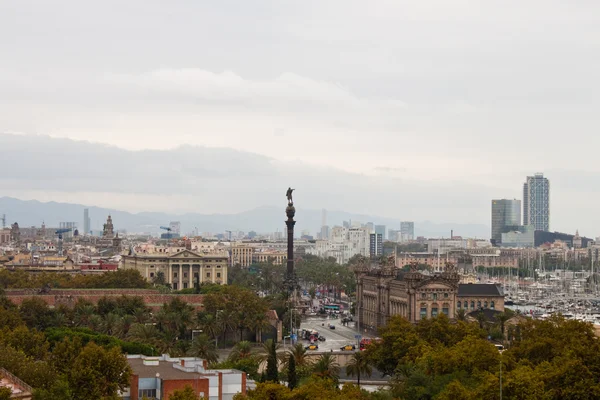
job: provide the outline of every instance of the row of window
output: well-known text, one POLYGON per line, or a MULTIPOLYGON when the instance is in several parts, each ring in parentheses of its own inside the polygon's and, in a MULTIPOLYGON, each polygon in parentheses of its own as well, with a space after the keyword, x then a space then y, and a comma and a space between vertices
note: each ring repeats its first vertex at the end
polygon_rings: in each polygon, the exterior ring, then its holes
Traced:
MULTIPOLYGON (((475 301, 471 301, 470 304, 470 308, 471 310, 480 309, 482 308, 482 302, 478 300, 476 304, 475 301), (476 306, 474 305, 477 304, 476 306)), ((469 310, 469 301, 463 301, 465 302, 458 301, 457 304, 457 309, 461 309, 463 306, 465 310, 469 310)), ((492 301, 489 304, 489 308, 493 310, 495 309, 495 303, 496 302, 492 301)), ((483 304, 483 308, 486 309, 488 308, 488 302, 484 300, 483 304)))
MULTIPOLYGON (((431 295, 431 297, 429 297, 433 300, 437 300, 438 298, 438 293, 430 293, 431 295)), ((421 299, 427 299, 428 297, 428 293, 422 292, 421 295, 421 299)), ((442 297, 446 299, 449 298, 449 294, 447 293, 442 293, 444 294, 439 294, 441 295, 440 298, 442 297)))
MULTIPOLYGON (((212 267, 220 268, 223 266, 219 265, 214 266, 210 265, 205 265, 193 264, 192 267, 195 268, 202 268, 200 267, 209 268, 214 268, 212 267)), ((181 265, 175 264, 170 266, 173 268, 180 268, 180 266, 181 265)), ((189 265, 185 264, 181 266, 181 268, 188 268, 191 266, 189 265)), ((155 268, 155 265, 150 265, 150 268, 155 268)), ((162 266, 165 267, 167 266, 162 266)))
MULTIPOLYGON (((216 275, 217 279, 221 277, 221 273, 217 271, 216 275)), ((211 277, 211 273, 210 272, 206 272, 206 277, 209 278, 211 277)), ((155 273, 151 271, 150 276, 152 279, 155 275, 155 273)), ((199 274, 198 273, 194 273, 194 278, 199 278, 199 274)), ((177 273, 174 273, 173 277, 175 278, 179 277, 177 273)), ((184 273, 184 278, 187 278, 189 274, 185 273, 184 273)))
MULTIPOLYGON (((428 318, 428 308, 426 307, 421 307, 420 310, 420 319, 423 319, 428 318)), ((433 318, 438 316, 438 307, 432 307, 431 310, 431 315, 429 315, 433 318)), ((443 307, 441 311, 445 315, 449 316, 449 308, 447 307, 443 307)))

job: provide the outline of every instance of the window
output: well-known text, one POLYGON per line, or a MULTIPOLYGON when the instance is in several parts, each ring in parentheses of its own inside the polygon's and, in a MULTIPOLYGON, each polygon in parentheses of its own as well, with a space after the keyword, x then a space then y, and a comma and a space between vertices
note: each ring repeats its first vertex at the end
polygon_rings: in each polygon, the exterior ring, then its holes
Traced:
POLYGON ((471 301, 471 309, 474 310, 475 308, 475 302, 473 301, 471 301))
POLYGON ((438 308, 436 307, 432 307, 431 312, 431 314, 432 318, 437 317, 438 313, 438 308))
POLYGON ((188 277, 188 273, 185 273, 183 274, 185 279, 186 278, 188 277))
POLYGON ((426 305, 424 308, 423 305, 420 309, 420 319, 424 319, 427 318, 427 309, 426 305))
POLYGON ((152 271, 150 274, 151 279, 152 278, 154 277, 154 273, 152 271))
POLYGON ((491 301, 490 306, 491 309, 494 310, 494 301, 491 301))
POLYGON ((153 265, 151 265, 150 268, 155 268, 155 266, 153 265))
POLYGON ((188 284, 187 283, 183 283, 183 287, 184 289, 188 288, 188 284))
POLYGON ((221 277, 221 273, 217 273, 217 278, 220 278, 221 277))
POLYGON ((433 293, 433 300, 437 300, 437 293, 433 293))
POLYGON ((156 389, 141 389, 139 390, 138 391, 138 398, 141 399, 145 397, 151 399, 155 399, 156 397, 156 389))
POLYGON ((210 272, 207 272, 206 275, 207 278, 210 278, 210 272))
POLYGON ((449 314, 449 308, 447 307, 443 307, 442 309, 442 313, 448 316, 449 314))
POLYGON ((486 300, 484 303, 484 308, 487 309, 488 307, 488 303, 486 300))
POLYGON ((427 297, 426 293, 421 293, 421 298, 424 299, 427 297))
POLYGON ((444 298, 448 298, 449 296, 449 294, 448 293, 444 293, 444 298))
POLYGON ((173 290, 178 290, 178 284, 176 283, 171 284, 173 285, 173 290))
POLYGON ((477 304, 477 308, 480 309, 481 307, 481 301, 478 301, 477 304))
POLYGON ((194 273, 194 278, 198 278, 199 277, 199 273, 194 273))
POLYGON ((457 304, 457 308, 460 309, 461 307, 461 301, 458 301, 457 304))
POLYGON ((173 275, 173 277, 177 278, 178 277, 178 273, 176 272, 174 272, 173 275))

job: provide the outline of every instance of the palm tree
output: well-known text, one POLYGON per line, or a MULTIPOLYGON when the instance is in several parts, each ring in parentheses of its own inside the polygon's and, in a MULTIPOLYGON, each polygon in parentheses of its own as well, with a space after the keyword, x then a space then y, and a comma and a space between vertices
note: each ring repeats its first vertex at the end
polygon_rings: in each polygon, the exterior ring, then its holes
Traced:
POLYGON ((248 358, 253 355, 251 343, 248 341, 243 341, 236 343, 229 356, 229 360, 234 362, 239 360, 248 358))
POLYGON ((339 374, 340 370, 339 364, 336 361, 331 353, 323 353, 314 365, 314 371, 318 376, 325 377, 337 378, 339 374))
POLYGON ((104 318, 104 319, 101 324, 101 331, 106 334, 111 335, 115 334, 116 329, 120 320, 119 316, 116 314, 112 313, 108 313, 104 318))
POLYGON ((127 339, 150 345, 155 345, 157 344, 160 333, 154 325, 137 324, 133 324, 129 330, 127 335, 127 339))
POLYGON ((483 329, 486 321, 486 318, 484 314, 480 311, 476 316, 476 318, 478 322, 481 329, 483 329))
MULTIPOLYGON (((294 358, 295 363, 297 367, 300 367, 309 365, 310 361, 307 355, 307 351, 302 343, 297 343, 289 350, 288 354, 294 358)), ((290 360, 287 357, 286 360, 290 360)), ((290 361, 285 361, 288 362, 290 361)))
POLYGON ((130 315, 124 315, 117 323, 117 324, 114 331, 117 336, 121 338, 125 338, 134 323, 135 319, 134 316, 130 315))
POLYGON ((502 312, 502 313, 496 315, 495 318, 500 324, 501 331, 503 336, 504 336, 505 330, 505 324, 510 318, 510 317, 506 312, 502 312))
POLYGON ((461 321, 465 321, 466 319, 466 313, 465 309, 460 308, 456 313, 456 318, 461 321))
POLYGON ((95 308, 91 305, 84 305, 77 308, 75 312, 74 321, 76 326, 88 326, 91 318, 95 313, 95 308))
POLYGON ((275 352, 275 356, 279 362, 285 362, 285 353, 279 351, 282 347, 280 343, 274 343, 274 339, 267 339, 262 345, 257 355, 257 360, 261 363, 266 362, 273 352, 275 352))
POLYGON ((188 355, 201 358, 206 360, 210 363, 214 363, 218 361, 218 356, 215 345, 214 340, 210 339, 207 335, 203 333, 195 337, 188 352, 188 355))
POLYGON ((357 376, 357 384, 360 388, 360 380, 361 374, 370 377, 372 374, 372 368, 370 364, 370 361, 364 352, 355 352, 350 361, 346 367, 346 371, 347 375, 352 376, 357 376))
POLYGON ((262 331, 272 326, 266 313, 256 313, 252 318, 250 322, 251 326, 249 327, 255 331, 256 338, 256 342, 262 342, 262 331))
POLYGON ((147 323, 150 319, 151 317, 149 311, 146 309, 140 308, 138 308, 133 311, 133 316, 136 323, 143 324, 147 323))

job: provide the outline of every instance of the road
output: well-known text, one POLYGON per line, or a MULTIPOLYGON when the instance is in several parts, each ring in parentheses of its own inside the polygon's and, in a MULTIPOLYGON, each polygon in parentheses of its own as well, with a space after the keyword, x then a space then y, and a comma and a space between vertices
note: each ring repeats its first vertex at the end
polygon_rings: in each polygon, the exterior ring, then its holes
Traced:
MULTIPOLYGON (((309 329, 318 331, 320 335, 324 336, 327 339, 323 342, 319 341, 319 351, 340 351, 340 347, 350 344, 358 345, 355 336, 357 333, 352 323, 347 326, 342 326, 341 319, 328 319, 316 317, 310 317, 307 319, 302 321, 301 329, 309 329), (333 324, 336 328, 333 330, 328 328, 328 324, 333 324)), ((309 341, 303 340, 302 342, 308 345, 309 341)))

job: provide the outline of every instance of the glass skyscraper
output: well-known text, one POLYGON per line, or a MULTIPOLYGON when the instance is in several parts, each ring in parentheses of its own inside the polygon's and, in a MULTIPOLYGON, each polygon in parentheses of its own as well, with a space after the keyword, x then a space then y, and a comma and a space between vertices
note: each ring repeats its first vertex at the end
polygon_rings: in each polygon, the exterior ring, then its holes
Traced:
POLYGON ((528 176, 523 187, 523 225, 530 225, 534 226, 535 230, 549 231, 550 212, 549 207, 549 195, 550 189, 549 180, 544 177, 542 173, 537 173, 533 176, 528 176))
POLYGON ((521 200, 497 199, 492 201, 491 212, 492 221, 491 238, 494 241, 495 245, 499 245, 502 239, 501 235, 512 229, 515 230, 521 223, 521 200))

